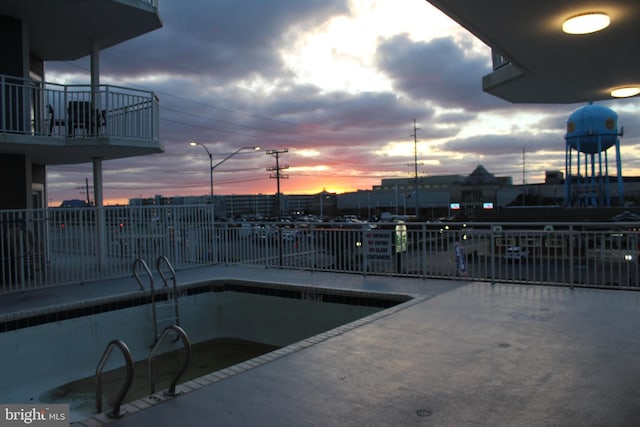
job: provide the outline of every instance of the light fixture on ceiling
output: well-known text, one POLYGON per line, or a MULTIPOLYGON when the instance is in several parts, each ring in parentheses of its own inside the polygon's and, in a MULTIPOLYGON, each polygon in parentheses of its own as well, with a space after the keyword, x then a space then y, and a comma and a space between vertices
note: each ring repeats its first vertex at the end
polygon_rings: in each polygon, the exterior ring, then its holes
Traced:
POLYGON ((609 16, 605 13, 601 12, 589 12, 573 16, 564 21, 562 29, 565 33, 572 34, 586 34, 599 31, 609 26, 610 20, 609 16))
POLYGON ((640 93, 640 86, 626 86, 624 87, 620 87, 612 90, 610 93, 612 97, 621 98, 631 97, 636 95, 640 93))

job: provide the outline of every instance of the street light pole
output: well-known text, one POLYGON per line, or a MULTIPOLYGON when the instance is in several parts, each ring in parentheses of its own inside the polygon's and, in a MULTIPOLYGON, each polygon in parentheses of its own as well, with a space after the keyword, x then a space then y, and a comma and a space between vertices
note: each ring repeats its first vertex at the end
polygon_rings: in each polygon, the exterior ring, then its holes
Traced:
POLYGON ((211 166, 212 171, 213 170, 232 157, 238 154, 242 151, 250 151, 248 150, 258 151, 262 148, 258 146, 252 146, 250 147, 242 147, 238 149, 214 165, 211 166))
POLYGON ((214 204, 213 181, 213 170, 228 160, 232 157, 238 154, 243 151, 253 150, 254 151, 258 151, 262 148, 258 146, 242 147, 233 152, 214 165, 213 162, 213 158, 212 154, 208 148, 204 144, 197 142, 193 141, 188 144, 191 146, 200 146, 204 148, 209 158, 210 166, 210 191, 211 203, 214 204))
POLYGON ((207 154, 209 158, 210 168, 210 201, 212 205, 213 203, 213 158, 212 154, 207 147, 203 144, 198 142, 193 141, 188 144, 191 146, 199 146, 203 147, 207 154))

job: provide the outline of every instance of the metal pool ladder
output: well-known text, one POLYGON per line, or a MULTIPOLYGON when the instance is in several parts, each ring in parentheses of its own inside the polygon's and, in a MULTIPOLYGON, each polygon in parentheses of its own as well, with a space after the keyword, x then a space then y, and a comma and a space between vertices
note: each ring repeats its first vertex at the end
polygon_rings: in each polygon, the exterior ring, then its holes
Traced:
POLYGON ((156 266, 157 270, 163 282, 163 287, 168 288, 170 279, 172 283, 172 291, 166 293, 166 300, 161 303, 157 303, 156 306, 164 317, 156 321, 159 322, 167 322, 171 325, 180 325, 180 320, 178 302, 179 293, 177 287, 177 280, 176 273, 168 258, 165 256, 161 256, 157 259, 156 266), (162 269, 163 264, 168 268, 170 277, 166 276, 162 269))
POLYGON ((95 376, 96 382, 96 405, 97 413, 102 413, 102 372, 106 363, 114 348, 118 347, 121 351, 124 357, 126 364, 126 375, 125 382, 116 396, 114 405, 111 411, 107 412, 107 416, 111 418, 119 418, 126 414, 126 410, 122 409, 121 405, 133 381, 134 371, 132 358, 130 350, 124 342, 114 338, 107 346, 96 368, 96 372, 95 376))
POLYGON ((165 336, 172 331, 176 333, 183 343, 185 355, 181 368, 176 374, 169 387, 164 393, 166 396, 176 396, 182 393, 180 392, 176 392, 176 385, 180 377, 183 375, 187 368, 191 357, 191 346, 190 341, 185 331, 177 325, 170 325, 164 329, 150 353, 148 360, 148 371, 150 390, 151 394, 155 393, 155 353, 165 336))
POLYGON ((132 264, 132 268, 133 274, 137 281, 140 288, 140 290, 144 290, 144 286, 140 277, 138 273, 137 267, 139 266, 143 267, 149 278, 150 282, 150 287, 153 291, 153 276, 146 263, 143 258, 136 258, 132 264))
POLYGON ((160 322, 179 325, 178 292, 176 274, 174 269, 166 256, 160 256, 156 264, 157 270, 164 283, 164 288, 168 287, 168 282, 169 278, 162 272, 162 265, 164 264, 168 267, 173 285, 172 292, 165 292, 166 299, 159 303, 156 300, 156 293, 153 276, 145 261, 141 258, 135 259, 132 267, 133 273, 139 285, 141 290, 145 290, 143 284, 138 272, 138 266, 141 266, 145 271, 149 279, 149 285, 151 296, 152 313, 154 333, 154 342, 159 339, 158 331, 160 322), (158 318, 158 310, 163 317, 158 318))

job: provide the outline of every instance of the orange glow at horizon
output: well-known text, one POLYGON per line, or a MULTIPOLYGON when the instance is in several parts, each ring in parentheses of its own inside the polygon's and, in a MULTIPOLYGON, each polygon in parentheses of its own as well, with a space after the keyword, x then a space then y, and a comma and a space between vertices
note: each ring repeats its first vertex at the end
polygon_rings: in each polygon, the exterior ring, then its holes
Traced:
MULTIPOLYGON (((317 194, 324 191, 339 194, 370 189, 380 183, 380 179, 376 178, 355 176, 349 180, 344 177, 327 176, 329 177, 292 176, 288 179, 281 179, 281 192, 286 195, 317 194)), ((177 190, 171 190, 146 192, 131 190, 110 190, 105 186, 104 206, 128 205, 130 199, 143 198, 152 198, 158 195, 163 197, 184 196, 208 196, 209 188, 204 185, 200 188, 196 188, 177 190)), ((270 179, 258 184, 220 184, 214 188, 214 195, 220 195, 276 194, 276 179, 270 179)), ((63 200, 49 199, 48 207, 58 207, 62 204, 63 200)))

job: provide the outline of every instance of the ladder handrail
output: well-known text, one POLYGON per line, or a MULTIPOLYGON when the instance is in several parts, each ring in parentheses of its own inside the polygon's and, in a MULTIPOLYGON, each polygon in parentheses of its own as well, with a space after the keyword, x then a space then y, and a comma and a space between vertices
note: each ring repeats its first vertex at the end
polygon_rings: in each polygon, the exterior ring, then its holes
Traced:
POLYGON ((121 409, 121 405, 133 381, 134 373, 133 362, 130 350, 122 340, 115 339, 109 342, 96 368, 96 372, 95 376, 96 382, 96 403, 97 413, 102 413, 102 371, 108 359, 112 352, 114 347, 118 347, 121 351, 124 357, 126 364, 126 375, 125 382, 121 388, 115 400, 115 404, 110 412, 107 412, 107 416, 111 418, 119 418, 126 414, 126 410, 121 409))
POLYGON ((154 284, 153 275, 150 270, 145 261, 141 258, 136 258, 133 263, 132 270, 133 268, 133 273, 141 288, 141 290, 144 290, 142 283, 137 271, 137 266, 140 265, 143 267, 149 278, 149 282, 151 298, 153 323, 154 335, 154 339, 158 338, 157 323, 157 319, 155 299, 155 291, 154 284))
POLYGON ((176 325, 170 325, 165 328, 150 353, 148 360, 148 370, 150 390, 151 394, 155 393, 155 353, 164 337, 172 330, 175 331, 182 340, 185 351, 185 358, 180 370, 178 372, 172 381, 168 389, 164 394, 168 396, 175 396, 180 394, 180 392, 176 392, 176 385, 179 379, 184 373, 186 370, 191 357, 191 343, 185 331, 180 327, 176 325))
POLYGON ((157 260, 156 266, 159 274, 163 281, 165 287, 169 286, 167 282, 168 282, 167 278, 162 271, 161 267, 163 262, 169 268, 174 287, 175 290, 176 286, 176 274, 175 270, 169 260, 167 256, 161 255, 157 260))
POLYGON ((132 265, 132 270, 135 277, 140 287, 140 290, 144 290, 144 285, 143 287, 142 281, 138 273, 137 268, 138 265, 141 265, 144 269, 148 276, 150 281, 150 286, 153 291, 153 276, 145 261, 141 258, 136 258, 132 265))
POLYGON ((164 287, 168 287, 168 280, 161 268, 163 263, 170 269, 171 276, 173 287, 174 315, 175 313, 176 324, 179 325, 180 324, 179 319, 179 311, 177 299, 178 299, 177 276, 175 270, 167 257, 163 255, 158 258, 156 263, 156 267, 158 272, 164 283, 164 287))

